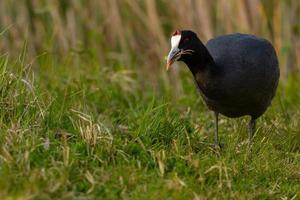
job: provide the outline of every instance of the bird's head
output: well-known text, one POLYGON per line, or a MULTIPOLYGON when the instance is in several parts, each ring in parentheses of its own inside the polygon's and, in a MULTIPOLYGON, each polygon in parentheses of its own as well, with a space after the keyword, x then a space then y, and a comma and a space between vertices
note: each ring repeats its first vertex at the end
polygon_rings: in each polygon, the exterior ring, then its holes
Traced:
POLYGON ((197 51, 198 51, 199 45, 198 45, 200 40, 199 40, 197 36, 194 32, 186 30, 182 30, 182 31, 177 30, 172 34, 171 41, 171 49, 168 55, 166 69, 168 70, 172 65, 175 61, 187 61, 187 60, 192 58, 193 54, 197 51))

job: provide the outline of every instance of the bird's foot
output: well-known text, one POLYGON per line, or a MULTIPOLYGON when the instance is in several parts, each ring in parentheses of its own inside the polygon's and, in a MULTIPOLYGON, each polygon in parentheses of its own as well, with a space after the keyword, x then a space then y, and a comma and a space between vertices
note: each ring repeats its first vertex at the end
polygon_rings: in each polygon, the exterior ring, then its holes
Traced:
POLYGON ((225 148, 223 147, 226 146, 222 143, 214 143, 212 146, 214 150, 219 151, 220 151, 225 148))

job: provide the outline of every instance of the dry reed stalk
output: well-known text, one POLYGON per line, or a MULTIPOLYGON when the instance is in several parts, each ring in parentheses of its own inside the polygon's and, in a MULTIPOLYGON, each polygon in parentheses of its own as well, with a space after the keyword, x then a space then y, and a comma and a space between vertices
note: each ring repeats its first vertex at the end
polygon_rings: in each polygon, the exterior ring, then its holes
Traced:
POLYGON ((153 42, 154 46, 155 45, 157 46, 155 48, 158 56, 162 55, 162 54, 168 50, 168 46, 166 42, 166 39, 163 32, 160 20, 160 16, 158 16, 157 9, 156 1, 154 0, 147 0, 146 3, 147 15, 149 24, 149 28, 154 37, 158 42, 153 42))
POLYGON ((53 21, 52 23, 53 29, 53 34, 54 40, 57 40, 61 47, 61 49, 65 54, 70 48, 70 46, 69 45, 66 36, 67 38, 65 27, 65 25, 59 13, 59 1, 57 0, 53 0, 52 3, 49 4, 49 10, 51 17, 53 21))
POLYGON ((259 4, 258 0, 244 0, 243 3, 244 10, 241 12, 244 12, 246 15, 247 21, 243 21, 246 23, 247 23, 247 30, 253 30, 254 33, 258 33, 257 32, 260 26, 258 25, 260 25, 259 21, 256 20, 259 12, 258 13, 259 7, 258 9, 259 4))
POLYGON ((171 4, 172 8, 173 6, 173 11, 174 11, 176 15, 176 11, 178 16, 176 19, 178 28, 183 29, 191 29, 194 27, 193 16, 193 12, 194 10, 192 5, 193 5, 191 0, 185 1, 183 1, 177 0, 175 4, 171 4), (187 11, 191 11, 189 15, 187 15, 187 11))
POLYGON ((220 0, 220 5, 219 3, 221 13, 220 17, 223 19, 225 19, 223 24, 226 33, 230 33, 233 32, 232 21, 236 20, 235 19, 236 14, 236 10, 233 10, 231 7, 233 3, 232 0, 220 0))
POLYGON ((211 7, 208 2, 208 1, 201 0, 195 2, 195 10, 196 14, 195 18, 197 19, 196 22, 196 27, 200 27, 196 29, 198 33, 203 33, 203 39, 207 41, 209 39, 213 37, 213 34, 212 23, 210 15, 211 7))
POLYGON ((71 48, 73 48, 75 47, 77 42, 77 38, 80 38, 77 27, 78 27, 76 23, 78 19, 76 18, 76 14, 74 9, 69 9, 66 13, 66 30, 64 30, 68 33, 66 34, 70 37, 67 38, 69 42, 71 48))
POLYGON ((237 28, 240 32, 244 33, 249 31, 250 30, 251 22, 249 20, 249 13, 247 11, 249 8, 245 0, 243 1, 237 1, 234 7, 235 10, 237 10, 237 14, 235 19, 233 23, 234 23, 234 29, 237 30, 237 28))

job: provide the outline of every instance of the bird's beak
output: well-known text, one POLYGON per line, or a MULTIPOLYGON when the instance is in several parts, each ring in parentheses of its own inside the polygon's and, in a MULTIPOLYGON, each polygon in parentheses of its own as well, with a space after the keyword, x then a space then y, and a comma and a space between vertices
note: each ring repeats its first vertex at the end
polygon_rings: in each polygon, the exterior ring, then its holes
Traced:
POLYGON ((174 48, 172 48, 169 53, 167 59, 166 70, 168 70, 172 65, 172 64, 180 58, 179 53, 180 53, 180 49, 176 47, 174 48))

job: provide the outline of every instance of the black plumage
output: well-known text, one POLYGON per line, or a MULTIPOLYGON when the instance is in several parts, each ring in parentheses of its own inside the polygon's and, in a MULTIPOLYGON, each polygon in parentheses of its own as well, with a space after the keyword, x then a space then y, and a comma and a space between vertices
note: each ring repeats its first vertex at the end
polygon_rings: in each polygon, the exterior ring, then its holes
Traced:
POLYGON ((176 31, 172 36, 177 39, 172 46, 168 59, 168 67, 177 60, 182 61, 187 65, 194 76, 196 83, 205 102, 210 110, 214 111, 216 120, 215 144, 218 143, 218 114, 220 113, 228 117, 234 118, 248 115, 252 117, 249 124, 249 139, 250 141, 255 131, 255 120, 261 116, 266 110, 270 104, 275 94, 279 78, 279 69, 277 56, 272 44, 265 39, 253 35, 243 34, 236 34, 226 35, 214 38, 208 41, 205 46, 193 31, 176 31))

